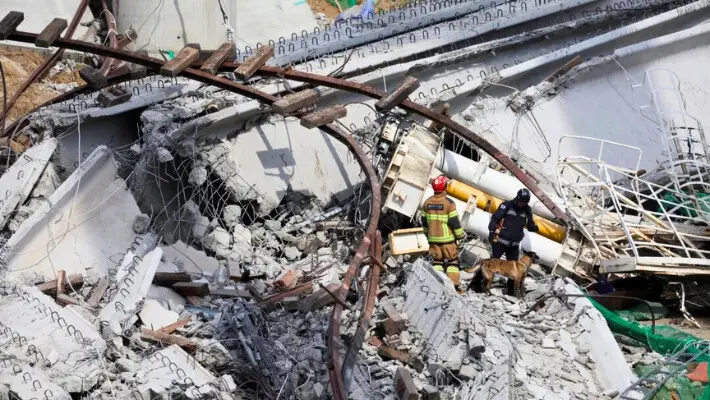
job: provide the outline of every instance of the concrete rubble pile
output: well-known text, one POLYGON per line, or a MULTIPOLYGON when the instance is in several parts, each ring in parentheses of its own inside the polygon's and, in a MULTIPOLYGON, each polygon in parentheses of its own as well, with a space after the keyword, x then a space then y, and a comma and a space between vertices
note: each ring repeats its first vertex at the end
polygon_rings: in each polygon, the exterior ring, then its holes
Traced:
POLYGON ((361 352, 361 369, 370 369, 372 378, 355 379, 364 398, 381 398, 382 394, 404 387, 400 394, 413 390, 422 393, 423 398, 445 398, 468 399, 485 398, 556 399, 593 399, 612 398, 631 383, 634 376, 601 316, 586 299, 564 297, 568 292, 581 293, 571 281, 552 277, 526 279, 527 290, 526 299, 533 302, 522 303, 497 289, 494 298, 472 292, 463 297, 457 296, 451 284, 421 259, 412 264, 405 265, 406 283, 393 289, 378 305, 376 313, 377 327, 361 352), (553 295, 541 308, 534 310, 530 308, 534 301, 546 295, 553 295))

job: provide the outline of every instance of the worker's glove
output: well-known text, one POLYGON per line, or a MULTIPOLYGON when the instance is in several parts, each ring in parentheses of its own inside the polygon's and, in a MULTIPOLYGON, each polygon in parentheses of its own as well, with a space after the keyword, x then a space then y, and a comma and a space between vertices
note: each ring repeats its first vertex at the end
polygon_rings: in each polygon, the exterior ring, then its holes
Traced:
POLYGON ((488 236, 488 240, 490 243, 494 243, 493 242, 495 238, 495 233, 494 231, 490 231, 488 236))
POLYGON ((459 250, 463 247, 464 242, 463 238, 461 239, 456 240, 456 245, 459 250))

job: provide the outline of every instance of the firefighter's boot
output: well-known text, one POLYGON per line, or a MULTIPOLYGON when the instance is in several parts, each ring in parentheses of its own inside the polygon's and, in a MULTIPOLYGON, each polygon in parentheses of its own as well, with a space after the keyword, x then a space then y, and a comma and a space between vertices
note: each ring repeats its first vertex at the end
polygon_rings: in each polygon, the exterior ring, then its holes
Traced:
POLYGON ((446 270, 446 274, 449 279, 451 280, 458 293, 463 294, 464 292, 465 291, 461 288, 460 273, 459 268, 454 266, 448 266, 446 270))

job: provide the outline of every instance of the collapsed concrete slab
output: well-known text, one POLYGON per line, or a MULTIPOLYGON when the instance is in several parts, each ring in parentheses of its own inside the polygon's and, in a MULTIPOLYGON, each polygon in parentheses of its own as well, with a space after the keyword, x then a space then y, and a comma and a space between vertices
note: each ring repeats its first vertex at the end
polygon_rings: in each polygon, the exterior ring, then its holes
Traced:
POLYGON ((57 146, 57 140, 52 138, 45 141, 27 150, 0 178, 0 187, 3 191, 0 201, 0 229, 4 228, 7 223, 12 212, 26 201, 32 191, 33 187, 44 171, 57 146))
POLYGON ((211 275, 216 271, 219 266, 217 259, 207 256, 205 252, 196 249, 188 245, 181 241, 177 242, 169 246, 163 248, 165 260, 177 266, 182 271, 193 274, 200 274, 211 275))
MULTIPOLYGON (((94 386, 103 372, 102 362, 106 344, 94 327, 71 309, 58 306, 53 300, 34 287, 21 286, 8 281, 3 281, 0 291, 0 334, 15 345, 2 347, 2 358, 9 358, 20 364, 19 368, 28 373, 41 383, 33 388, 41 387, 43 391, 49 390, 56 396, 64 399, 62 390, 53 391, 50 385, 44 382, 52 382, 70 393, 79 393, 94 386), (30 364, 38 371, 35 375, 29 368, 30 364), (41 380, 43 373, 47 380, 41 380)), ((23 385, 10 379, 11 384, 23 385)), ((13 367, 13 373, 18 369, 13 367)))
POLYGON ((143 383, 138 386, 138 392, 143 400, 152 398, 152 393, 162 394, 168 391, 176 385, 181 386, 181 391, 190 399, 196 400, 202 398, 202 392, 209 392, 211 386, 216 387, 218 379, 177 345, 172 345, 144 359, 140 364, 138 374, 143 383))
POLYGON ((140 311, 139 307, 151 288, 152 282, 160 262, 163 253, 161 248, 156 248, 142 258, 136 257, 130 260, 131 264, 123 277, 116 276, 119 280, 117 293, 115 295, 107 305, 103 307, 99 315, 99 320, 103 322, 114 321, 121 323, 125 322, 129 317, 140 311))
POLYGON ((268 213, 278 205, 289 190, 311 195, 326 203, 334 196, 339 197, 350 195, 355 187, 362 182, 360 175, 361 169, 346 147, 321 131, 315 132, 301 126, 296 118, 287 118, 260 125, 239 134, 234 138, 203 149, 202 156, 214 174, 224 181, 224 187, 237 202, 247 199, 259 200, 261 213, 268 213))
POLYGON ((78 169, 48 198, 48 204, 41 205, 34 214, 25 220, 6 245, 8 272, 8 277, 21 277, 27 279, 51 280, 56 278, 56 271, 62 269, 69 275, 91 272, 105 276, 110 265, 115 265, 114 256, 125 252, 134 239, 133 221, 140 212, 123 179, 116 177, 117 169, 108 147, 100 146, 90 154, 78 169))

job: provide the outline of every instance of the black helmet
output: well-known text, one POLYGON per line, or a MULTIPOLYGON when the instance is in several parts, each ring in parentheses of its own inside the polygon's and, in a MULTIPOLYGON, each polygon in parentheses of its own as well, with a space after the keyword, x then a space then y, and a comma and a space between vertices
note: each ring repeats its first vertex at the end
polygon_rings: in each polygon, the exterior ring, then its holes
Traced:
POLYGON ((529 190, 525 188, 518 190, 516 197, 516 200, 522 202, 526 204, 528 204, 530 201, 531 196, 529 190))

